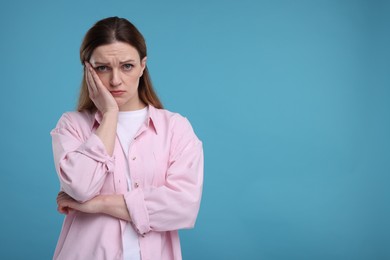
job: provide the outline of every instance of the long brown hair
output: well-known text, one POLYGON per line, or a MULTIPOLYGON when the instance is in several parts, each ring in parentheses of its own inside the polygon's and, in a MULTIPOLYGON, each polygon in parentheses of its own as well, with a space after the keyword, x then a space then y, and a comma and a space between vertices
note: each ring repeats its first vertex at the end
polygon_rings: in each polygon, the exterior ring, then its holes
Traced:
MULTIPOLYGON (((94 50, 99 46, 117 42, 122 42, 127 43, 134 47, 138 52, 141 60, 147 56, 147 50, 144 38, 135 26, 126 19, 117 17, 110 17, 99 21, 91 28, 88 31, 85 36, 80 49, 80 59, 83 66, 85 61, 89 61, 94 50)), ((163 108, 163 106, 154 90, 148 70, 147 66, 146 66, 140 79, 138 89, 139 96, 142 102, 152 105, 157 108, 163 108)), ((77 109, 79 111, 87 110, 91 112, 96 111, 96 106, 90 98, 89 96, 87 84, 85 79, 85 75, 83 75, 77 109)))

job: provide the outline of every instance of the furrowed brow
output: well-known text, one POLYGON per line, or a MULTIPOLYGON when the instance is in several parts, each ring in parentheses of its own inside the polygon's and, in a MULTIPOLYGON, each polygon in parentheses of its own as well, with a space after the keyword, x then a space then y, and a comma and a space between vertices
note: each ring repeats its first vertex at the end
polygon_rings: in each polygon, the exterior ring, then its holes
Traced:
POLYGON ((102 62, 96 61, 95 62, 94 61, 95 65, 108 65, 110 64, 106 62, 102 62))
POLYGON ((131 62, 135 62, 135 60, 131 59, 127 59, 129 60, 121 61, 120 60, 120 64, 130 63, 131 62))

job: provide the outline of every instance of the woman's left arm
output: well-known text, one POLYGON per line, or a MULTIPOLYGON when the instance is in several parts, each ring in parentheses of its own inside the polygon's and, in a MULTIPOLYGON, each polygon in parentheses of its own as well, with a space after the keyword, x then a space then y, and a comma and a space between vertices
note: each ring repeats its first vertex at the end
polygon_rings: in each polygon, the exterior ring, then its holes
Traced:
POLYGON ((60 192, 57 197, 58 211, 63 214, 67 214, 73 210, 79 211, 81 212, 94 214, 99 213, 107 214, 120 219, 127 221, 131 221, 130 216, 125 203, 123 195, 118 194, 106 195, 99 195, 88 201, 81 203, 75 200, 64 192, 60 192))
POLYGON ((164 185, 160 186, 147 186, 134 189, 123 195, 134 227, 139 234, 145 234, 151 231, 155 231, 162 232, 190 228, 194 227, 200 206, 203 184, 203 175, 204 163, 202 142, 197 137, 187 119, 183 117, 177 117, 173 129, 173 135, 171 139, 169 160, 164 185))

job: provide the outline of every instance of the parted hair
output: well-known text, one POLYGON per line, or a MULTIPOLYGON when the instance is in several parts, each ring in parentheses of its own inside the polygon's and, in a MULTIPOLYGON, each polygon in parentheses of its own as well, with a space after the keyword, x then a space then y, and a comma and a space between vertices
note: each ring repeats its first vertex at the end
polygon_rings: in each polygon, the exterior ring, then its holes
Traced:
MULTIPOLYGON (((126 19, 117 17, 110 17, 101 20, 96 23, 89 29, 84 38, 80 48, 80 60, 83 65, 85 61, 89 61, 95 49, 100 46, 116 42, 128 43, 137 50, 141 60, 148 55, 145 41, 143 36, 133 24, 126 19)), ((154 90, 148 70, 147 66, 146 66, 139 81, 138 92, 141 101, 148 105, 152 105, 157 108, 163 108, 162 104, 154 90)), ((83 76, 77 108, 78 111, 82 111, 86 110, 92 112, 96 111, 96 107, 92 100, 90 99, 87 85, 84 73, 83 76)))

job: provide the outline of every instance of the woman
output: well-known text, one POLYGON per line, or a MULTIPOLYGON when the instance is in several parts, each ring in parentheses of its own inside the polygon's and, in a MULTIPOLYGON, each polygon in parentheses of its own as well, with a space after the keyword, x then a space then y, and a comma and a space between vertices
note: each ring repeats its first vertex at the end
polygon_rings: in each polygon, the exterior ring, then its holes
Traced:
POLYGON ((130 22, 123 18, 111 17, 97 22, 87 33, 83 41, 80 52, 81 61, 84 65, 84 75, 79 100, 78 111, 65 113, 52 131, 53 149, 55 164, 62 189, 57 198, 58 211, 66 215, 53 259, 151 259, 181 259, 180 244, 177 229, 193 228, 199 210, 203 179, 203 151, 201 142, 194 133, 188 120, 178 114, 164 110, 152 86, 146 64, 147 56, 144 38, 130 22))

